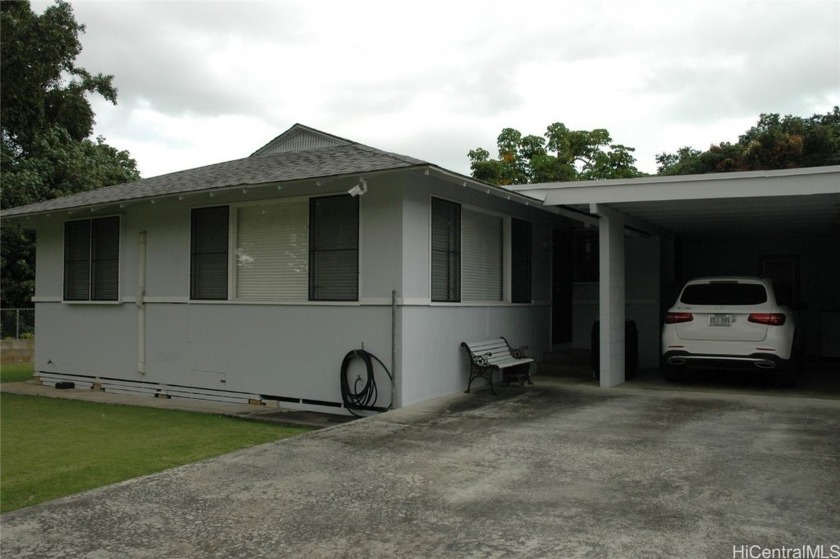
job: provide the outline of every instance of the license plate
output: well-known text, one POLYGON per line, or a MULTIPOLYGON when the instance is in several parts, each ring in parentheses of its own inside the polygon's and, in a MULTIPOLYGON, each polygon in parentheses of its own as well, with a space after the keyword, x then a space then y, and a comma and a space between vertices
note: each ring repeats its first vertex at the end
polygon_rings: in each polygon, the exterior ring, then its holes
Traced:
POLYGON ((732 315, 709 315, 709 327, 731 327, 732 323, 732 315))

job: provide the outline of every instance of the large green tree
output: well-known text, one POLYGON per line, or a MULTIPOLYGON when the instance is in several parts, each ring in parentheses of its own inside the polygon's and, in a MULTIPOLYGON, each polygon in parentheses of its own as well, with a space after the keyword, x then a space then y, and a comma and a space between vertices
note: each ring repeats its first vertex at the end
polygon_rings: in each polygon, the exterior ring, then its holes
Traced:
POLYGON ((552 123, 547 129, 543 136, 530 135, 524 136, 516 129, 504 128, 497 139, 498 159, 491 158, 489 151, 483 148, 474 149, 469 152, 473 177, 492 184, 503 185, 559 181, 569 181, 635 177, 643 175, 635 166, 634 148, 614 143, 606 129, 584 130, 571 130, 561 123, 552 123))
POLYGON ((756 125, 752 127, 734 143, 724 142, 703 151, 688 147, 682 147, 674 153, 657 154, 658 174, 663 175, 701 174, 717 172, 781 169, 833 165, 840 164, 840 107, 836 106, 826 114, 816 114, 809 118, 788 115, 781 118, 779 114, 761 114, 756 125))
MULTIPOLYGON (((80 38, 86 27, 77 23, 70 4, 59 0, 40 15, 34 13, 28 1, 0 1, 0 143, 0 206, 7 208, 36 202, 140 178, 136 163, 128 153, 109 146, 102 137, 91 139, 95 115, 87 96, 95 93, 116 104, 117 91, 113 84, 113 76, 92 73, 74 64, 82 49, 80 38)), ((3 227, 0 240, 0 293, 3 307, 29 306, 34 286, 34 239, 26 232, 14 227, 3 227)))

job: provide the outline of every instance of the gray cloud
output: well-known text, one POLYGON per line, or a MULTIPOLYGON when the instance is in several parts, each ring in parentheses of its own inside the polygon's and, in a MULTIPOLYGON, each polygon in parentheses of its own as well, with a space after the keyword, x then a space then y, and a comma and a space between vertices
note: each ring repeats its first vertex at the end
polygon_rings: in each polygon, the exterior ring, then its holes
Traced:
MULTIPOLYGON (((429 0, 421 6, 377 0, 303 2, 165 1, 129 1, 115 2, 73 2, 78 21, 87 25, 80 65, 93 72, 114 73, 121 105, 100 118, 103 135, 128 139, 139 162, 161 157, 165 143, 182 155, 190 149, 214 155, 225 137, 236 135, 238 144, 247 142, 248 130, 230 130, 230 126, 253 126, 253 146, 238 146, 228 160, 257 147, 296 121, 379 147, 423 158, 461 172, 468 172, 467 150, 480 146, 492 149, 500 129, 509 126, 540 135, 550 122, 561 121, 574 128, 608 128, 616 141, 637 148, 640 166, 653 171, 653 153, 707 142, 735 140, 763 112, 803 115, 828 111, 840 99, 840 5, 834 0, 647 0, 566 2, 523 0, 513 4, 502 0, 460 2, 429 0)), ((32 7, 41 11, 48 3, 36 0, 32 7)), ((175 160, 166 169, 180 168, 175 160)))
POLYGON ((77 19, 88 27, 83 39, 84 49, 78 63, 91 71, 114 74, 119 93, 119 102, 130 106, 142 101, 167 114, 194 113, 212 115, 228 114, 248 110, 249 89, 244 87, 253 76, 240 76, 241 60, 227 59, 223 56, 225 47, 234 44, 247 44, 246 56, 258 57, 265 46, 280 37, 289 44, 300 44, 307 38, 300 33, 299 13, 283 5, 270 2, 206 2, 168 1, 164 2, 115 2, 106 4, 97 2, 80 2, 73 4, 77 19))

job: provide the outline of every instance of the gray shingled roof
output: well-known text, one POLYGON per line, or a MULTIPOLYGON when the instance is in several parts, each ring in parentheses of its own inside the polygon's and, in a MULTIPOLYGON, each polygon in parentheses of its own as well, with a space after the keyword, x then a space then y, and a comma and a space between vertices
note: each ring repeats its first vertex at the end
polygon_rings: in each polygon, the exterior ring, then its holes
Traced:
POLYGON ((431 165, 427 162, 406 156, 383 151, 357 143, 308 150, 265 154, 178 172, 102 188, 24 206, 2 210, 1 217, 14 217, 138 200, 146 198, 175 195, 241 186, 248 186, 389 170, 431 165))

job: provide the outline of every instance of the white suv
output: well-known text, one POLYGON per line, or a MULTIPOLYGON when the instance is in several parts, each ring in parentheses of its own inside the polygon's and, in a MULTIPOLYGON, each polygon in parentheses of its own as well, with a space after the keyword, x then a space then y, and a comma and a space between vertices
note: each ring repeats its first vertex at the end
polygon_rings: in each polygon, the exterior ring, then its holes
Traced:
POLYGON ((779 303, 771 280, 743 277, 707 277, 689 281, 683 288, 676 302, 666 314, 662 335, 662 365, 667 379, 676 380, 682 377, 686 367, 709 368, 741 368, 774 370, 778 381, 791 385, 795 366, 794 345, 796 322, 792 309, 779 303))

